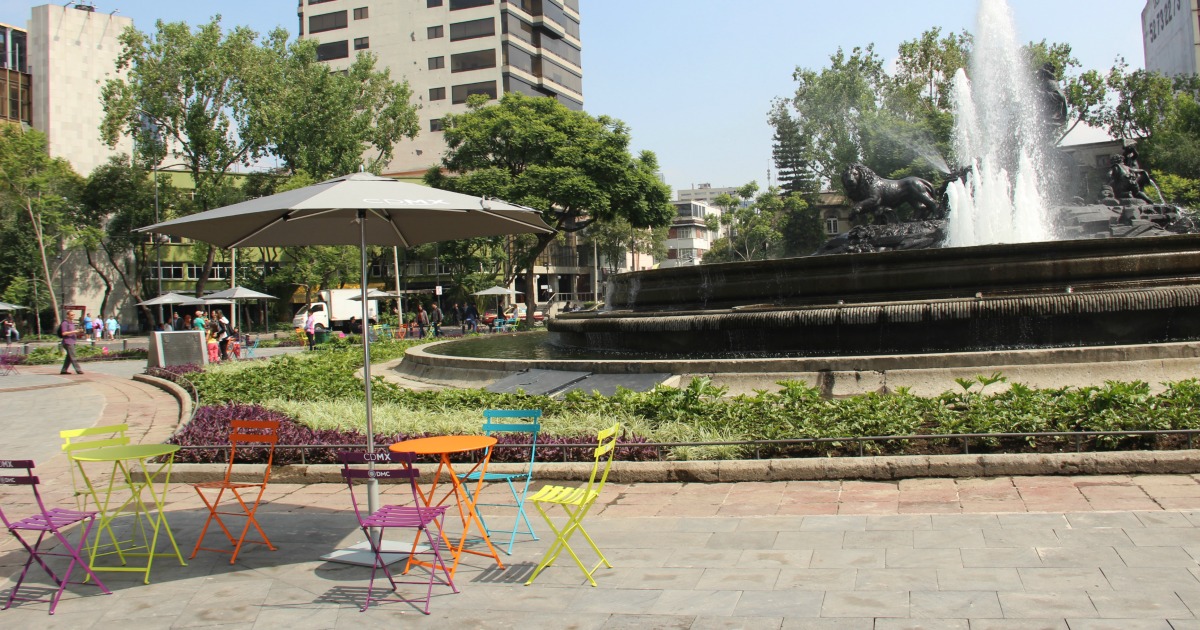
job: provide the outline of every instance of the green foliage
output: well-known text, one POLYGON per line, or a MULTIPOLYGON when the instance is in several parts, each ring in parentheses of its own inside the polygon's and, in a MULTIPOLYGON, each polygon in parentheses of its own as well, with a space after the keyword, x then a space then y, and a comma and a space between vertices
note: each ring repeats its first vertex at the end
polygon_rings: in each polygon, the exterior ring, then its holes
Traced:
MULTIPOLYGON (((1200 429, 1200 379, 1167 384, 1164 392, 1153 395, 1145 382, 1109 382, 1097 387, 1034 389, 996 374, 960 380, 960 389, 927 398, 906 391, 828 399, 816 388, 800 381, 780 381, 778 390, 731 397, 709 380, 700 377, 681 387, 660 386, 646 393, 619 389, 612 397, 573 392, 559 399, 522 393, 498 394, 479 389, 415 392, 376 378, 372 396, 380 433, 461 432, 476 431, 483 408, 537 408, 543 410, 547 436, 574 436, 590 433, 618 419, 635 435, 657 442, 715 442, 817 438, 827 441, 805 445, 736 445, 676 447, 668 456, 679 459, 705 459, 750 456, 823 455, 859 451, 858 436, 897 436, 963 433, 1029 433, 1163 429, 1200 429)), ((363 401, 362 382, 352 375, 361 365, 361 352, 350 339, 317 352, 286 356, 267 362, 227 363, 190 376, 198 386, 202 404, 255 403, 278 409, 316 429, 359 429, 363 401)), ((972 449, 1074 450, 1074 439, 1045 437, 1026 440, 992 438, 972 443, 972 449)), ((923 441, 898 439, 860 444, 866 453, 928 452, 944 446, 923 441)), ((1087 442, 1089 448, 1126 448, 1147 446, 1140 437, 1108 436, 1087 442)), ((372 358, 382 362, 401 355, 413 342, 372 344, 372 358)))

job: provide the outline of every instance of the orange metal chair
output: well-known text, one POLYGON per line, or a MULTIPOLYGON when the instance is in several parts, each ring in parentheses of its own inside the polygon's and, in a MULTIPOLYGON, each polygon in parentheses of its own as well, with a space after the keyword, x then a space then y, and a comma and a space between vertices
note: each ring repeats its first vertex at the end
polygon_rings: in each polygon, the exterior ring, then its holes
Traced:
POLYGON ((230 564, 235 563, 244 543, 264 544, 272 551, 277 550, 269 540, 256 518, 256 513, 269 482, 274 450, 278 440, 280 421, 261 421, 235 420, 231 423, 231 449, 228 466, 223 480, 192 484, 210 512, 189 559, 194 559, 200 549, 222 553, 232 553, 230 564), (267 461, 261 482, 236 482, 231 480, 239 445, 266 445, 267 461), (232 546, 233 550, 202 547, 208 527, 214 520, 232 546), (220 517, 224 516, 245 516, 247 520, 239 536, 235 539, 220 517), (218 506, 227 493, 235 499, 241 508, 241 512, 219 511, 218 506), (259 540, 245 540, 252 525, 263 539, 259 540), (259 490, 250 503, 242 496, 242 491, 255 489, 259 490), (215 497, 210 493, 216 491, 215 497))

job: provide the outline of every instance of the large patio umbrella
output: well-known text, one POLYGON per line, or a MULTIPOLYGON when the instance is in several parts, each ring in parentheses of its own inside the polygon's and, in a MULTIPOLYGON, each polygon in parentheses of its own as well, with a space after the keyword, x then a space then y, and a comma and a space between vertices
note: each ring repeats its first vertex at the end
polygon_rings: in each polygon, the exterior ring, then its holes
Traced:
POLYGON ((5 302, 0 302, 0 311, 12 311, 20 309, 23 310, 27 308, 27 307, 20 306, 5 302))
MULTIPOLYGON (((235 301, 277 299, 275 296, 270 295, 247 288, 239 286, 235 286, 228 289, 214 293, 206 297, 210 299, 226 299, 235 301)), ((233 313, 232 326, 237 328, 237 309, 235 308, 233 313)), ((264 319, 264 327, 267 325, 264 319)))
MULTIPOLYGON (((367 245, 410 247, 429 242, 533 232, 553 232, 533 209, 493 200, 427 187, 364 173, 357 173, 300 188, 156 224, 140 230, 205 241, 223 247, 269 247, 323 245, 356 245, 360 247, 363 309, 363 321, 367 321, 367 245)), ((374 450, 369 342, 364 334, 363 341, 367 448, 374 450)), ((378 505, 378 488, 373 478, 368 481, 368 506, 373 512, 378 505)))

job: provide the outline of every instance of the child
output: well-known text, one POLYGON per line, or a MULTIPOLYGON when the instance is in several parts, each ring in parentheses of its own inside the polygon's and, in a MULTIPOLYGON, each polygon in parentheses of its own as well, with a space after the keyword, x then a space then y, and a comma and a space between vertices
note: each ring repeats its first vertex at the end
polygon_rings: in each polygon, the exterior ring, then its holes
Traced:
POLYGON ((209 357, 209 361, 212 363, 217 363, 220 359, 219 346, 215 334, 211 332, 207 336, 207 345, 209 357))

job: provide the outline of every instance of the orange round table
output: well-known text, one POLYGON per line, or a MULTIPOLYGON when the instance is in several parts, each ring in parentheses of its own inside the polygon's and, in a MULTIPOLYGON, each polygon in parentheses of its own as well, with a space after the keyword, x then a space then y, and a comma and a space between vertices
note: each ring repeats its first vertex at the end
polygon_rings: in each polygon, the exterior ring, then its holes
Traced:
MULTIPOLYGON (((419 455, 439 455, 439 465, 428 491, 417 489, 426 506, 443 505, 451 496, 455 497, 463 527, 462 535, 457 545, 451 544, 443 531, 442 536, 455 558, 449 574, 454 575, 462 553, 468 553, 492 558, 500 569, 504 566, 491 542, 475 508, 476 500, 472 497, 478 497, 490 458, 491 448, 498 440, 488 436, 469 435, 464 436, 437 436, 401 441, 388 446, 390 451, 411 453, 419 455), (479 471, 474 492, 465 492, 458 475, 454 470, 450 459, 451 455, 484 449, 484 454, 462 478, 479 471), (465 548, 471 524, 476 526, 489 552, 465 548), (436 500, 438 486, 444 470, 449 476, 451 487, 441 498, 436 500)), ((424 564, 410 556, 406 570, 413 564, 424 564)))

